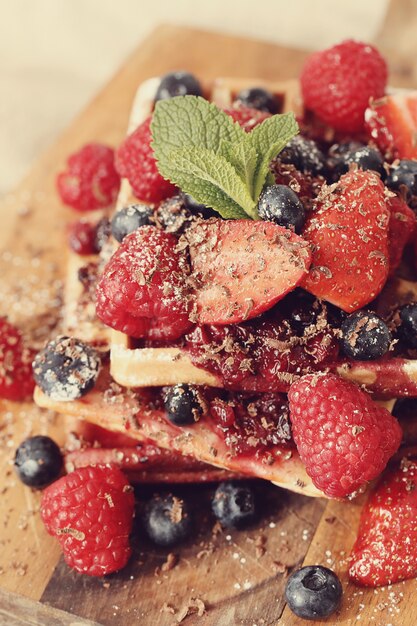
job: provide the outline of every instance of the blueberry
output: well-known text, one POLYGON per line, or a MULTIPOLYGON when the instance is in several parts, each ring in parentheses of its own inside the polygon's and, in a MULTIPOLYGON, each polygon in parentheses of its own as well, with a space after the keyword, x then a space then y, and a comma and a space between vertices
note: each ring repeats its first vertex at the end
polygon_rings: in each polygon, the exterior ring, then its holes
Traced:
POLYGON ((316 565, 318 566, 306 566, 294 572, 289 578, 286 585, 285 595, 289 608, 299 617, 310 620, 316 620, 327 617, 335 612, 340 604, 342 596, 342 587, 339 579, 333 571, 325 567, 316 565))
POLYGON ((198 421, 204 413, 204 400, 201 394, 197 388, 191 385, 185 384, 180 384, 170 387, 165 387, 163 390, 164 404, 168 419, 174 424, 180 426, 191 425, 198 421))
POLYGON ((258 212, 261 219, 270 221, 295 231, 296 233, 300 233, 305 221, 305 211, 303 205, 295 192, 285 185, 273 185, 266 188, 262 193, 258 202, 258 212))
POLYGON ((247 107, 274 114, 278 113, 280 106, 279 100, 274 94, 267 90, 262 88, 255 87, 246 89, 239 92, 236 97, 236 101, 247 107))
POLYGON ((399 327, 399 333, 401 337, 405 342, 409 343, 412 348, 417 348, 417 303, 412 303, 401 307, 400 312, 400 317, 401 323, 399 327))
POLYGON ((412 196, 417 195, 417 161, 414 160, 402 159, 397 164, 390 167, 389 175, 386 180, 386 184, 390 189, 399 190, 403 185, 406 189, 407 195, 407 199, 410 200, 412 196))
POLYGON ((43 392, 53 400, 62 401, 69 401, 74 400, 84 395, 93 387, 97 379, 101 363, 98 353, 92 348, 78 339, 64 336, 60 336, 48 343, 44 349, 36 356, 33 365, 34 379, 43 392))
POLYGON ((95 252, 99 253, 108 240, 110 236, 111 232, 111 225, 109 220, 105 217, 101 218, 96 226, 94 244, 95 252))
POLYGON ((304 173, 319 174, 323 173, 325 166, 325 158, 322 152, 314 141, 306 138, 300 135, 293 137, 290 141, 279 155, 279 159, 281 163, 290 164, 294 165, 296 169, 304 173))
POLYGON ((384 162, 380 152, 376 149, 368 146, 363 146, 359 145, 345 151, 341 152, 335 157, 333 171, 335 181, 342 175, 349 171, 350 164, 357 164, 358 168, 365 170, 371 170, 379 173, 382 179, 384 179, 386 174, 384 167, 384 162))
POLYGON ((391 335, 387 326, 384 321, 372 312, 362 311, 358 311, 348 316, 343 322, 341 326, 341 336, 340 343, 345 355, 353 359, 362 360, 371 360, 376 359, 382 356, 388 351, 391 341, 391 335))
POLYGON ((162 77, 155 97, 155 101, 167 99, 178 96, 192 95, 199 96, 203 95, 201 86, 198 80, 190 73, 183 71, 175 71, 167 74, 162 77))
POLYGON ((184 194, 183 196, 185 207, 189 209, 192 213, 204 219, 208 219, 212 217, 220 218, 219 214, 213 209, 197 202, 190 194, 184 194))
POLYGON ((155 544, 166 547, 173 546, 185 540, 191 533, 193 522, 190 508, 186 501, 171 494, 163 495, 155 494, 145 507, 144 516, 144 527, 149 537, 155 544))
POLYGON ((224 526, 228 528, 235 528, 239 529, 244 528, 251 524, 257 518, 257 511, 255 494, 252 488, 238 481, 228 481, 220 483, 215 492, 212 501, 212 509, 215 516, 220 522, 224 526))
POLYGON ((28 438, 20 444, 16 451, 14 462, 15 469, 20 479, 24 484, 32 487, 41 488, 53 482, 60 474, 63 463, 63 459, 59 448, 55 442, 49 437, 39 435, 28 438))
POLYGON ((133 204, 123 208, 114 215, 111 222, 111 231, 114 238, 119 242, 123 240, 125 236, 143 226, 152 224, 153 209, 145 205, 133 204))

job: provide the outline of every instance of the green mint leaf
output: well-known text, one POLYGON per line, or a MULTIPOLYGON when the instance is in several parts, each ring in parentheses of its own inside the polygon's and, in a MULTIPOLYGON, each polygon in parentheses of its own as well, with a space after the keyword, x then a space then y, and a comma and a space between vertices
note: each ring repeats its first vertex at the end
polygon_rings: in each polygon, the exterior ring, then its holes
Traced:
POLYGON ((247 139, 253 147, 258 155, 258 159, 253 181, 253 198, 257 200, 263 188, 269 169, 270 162, 274 159, 285 146, 293 136, 297 135, 299 128, 292 112, 287 114, 275 115, 265 120, 248 134, 247 139))
POLYGON ((160 173, 176 184, 185 192, 191 194, 196 201, 214 209, 224 218, 232 218, 237 219, 250 217, 257 218, 255 204, 246 186, 232 165, 222 156, 206 148, 192 147, 172 150, 170 157, 167 161, 159 162, 160 173))
POLYGON ((253 179, 257 164, 257 153, 253 146, 252 147, 245 137, 244 140, 238 143, 233 143, 229 141, 223 141, 220 150, 220 154, 225 157, 228 162, 232 165, 246 186, 251 197, 253 197, 253 179))
POLYGON ((158 161, 164 166, 165 162, 170 160, 170 155, 174 149, 193 147, 204 148, 215 152, 219 151, 222 141, 239 142, 245 138, 245 133, 241 127, 215 105, 200 97, 190 96, 180 96, 174 98, 160 101, 156 104, 151 124, 151 130, 153 138, 152 146, 158 161))

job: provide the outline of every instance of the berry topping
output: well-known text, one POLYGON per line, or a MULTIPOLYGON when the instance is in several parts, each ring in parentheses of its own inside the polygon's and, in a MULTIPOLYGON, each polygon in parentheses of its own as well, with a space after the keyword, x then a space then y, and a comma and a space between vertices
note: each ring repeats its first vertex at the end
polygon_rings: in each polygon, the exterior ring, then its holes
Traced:
POLYGON ((337 575, 331 570, 323 566, 315 565, 317 566, 305 566, 291 574, 287 582, 285 592, 285 597, 289 607, 298 617, 309 620, 316 620, 328 617, 336 611, 340 604, 343 592, 341 583, 337 575))
POLYGON ((151 118, 149 117, 132 133, 127 137, 116 152, 116 166, 117 170, 121 176, 127 178, 131 186, 136 197, 144 202, 157 203, 174 194, 176 190, 175 186, 171 183, 163 178, 159 172, 151 145, 152 136, 150 129, 151 118))
POLYGON ((176 250, 177 240, 174 235, 160 231, 152 226, 144 226, 125 237, 121 244, 107 264, 97 286, 97 296, 96 309, 98 317, 108 326, 136 338, 147 337, 153 340, 175 340, 190 329, 192 324, 189 320, 189 296, 186 284, 189 269, 185 254, 176 250))
POLYGON ((224 526, 228 528, 235 528, 239 529, 247 527, 254 521, 257 516, 255 493, 252 488, 248 485, 234 481, 221 482, 215 492, 212 501, 212 509, 215 516, 220 522, 224 526))
POLYGON ((353 547, 350 559, 349 577, 357 584, 374 587, 382 585, 386 585, 417 576, 417 528, 416 524, 417 512, 417 463, 404 460, 399 468, 386 473, 370 496, 368 501, 363 509, 357 539, 353 547))
POLYGON ((390 211, 389 228, 389 274, 392 275, 399 266, 401 262, 405 246, 412 241, 416 226, 416 217, 414 212, 400 196, 387 199, 387 205, 390 211))
POLYGON ((279 225, 294 231, 299 235, 305 222, 305 211, 303 205, 294 191, 285 185, 273 185, 266 188, 262 193, 258 202, 258 212, 260 217, 264 220, 271 221, 279 225))
POLYGON ((202 89, 198 79, 190 73, 183 71, 175 71, 167 74, 162 77, 155 96, 155 101, 167 99, 179 96, 191 95, 202 96, 202 89))
POLYGON ((125 236, 139 228, 146 225, 152 225, 153 209, 145 205, 132 204, 116 212, 111 221, 111 232, 114 238, 119 242, 123 240, 125 236))
POLYGON ((155 544, 166 547, 176 545, 188 538, 191 533, 193 522, 189 505, 186 501, 171 494, 163 495, 156 494, 152 498, 146 505, 144 513, 144 523, 145 529, 149 537, 155 544))
POLYGON ((92 347, 73 337, 60 336, 49 342, 46 346, 35 358, 33 365, 33 372, 36 383, 46 395, 53 400, 62 401, 70 401, 81 397, 93 388, 99 373, 101 362, 97 353, 92 347))
POLYGON ((385 61, 376 49, 370 45, 351 40, 347 40, 326 50, 313 53, 306 61, 300 77, 303 97, 305 106, 312 111, 323 121, 337 130, 348 133, 360 132, 363 128, 365 110, 371 98, 379 98, 384 94, 387 77, 387 67, 385 61))
POLYGON ((352 383, 332 374, 308 374, 292 385, 288 395, 293 436, 302 461, 315 486, 329 497, 337 498, 348 496, 379 475, 400 445, 402 432, 397 420, 384 408, 375 404, 369 395, 352 383))
POLYGON ((310 263, 310 251, 307 243, 291 231, 269 222, 245 220, 231 220, 227 221, 213 219, 203 222, 196 222, 186 231, 185 236, 189 245, 193 278, 197 286, 197 311, 199 324, 224 324, 237 323, 255 317, 270 308, 290 291, 294 289, 305 275, 310 263))
POLYGON ((58 478, 63 464, 63 460, 60 449, 52 439, 46 436, 38 436, 31 437, 22 442, 17 449, 15 454, 14 465, 19 478, 24 484, 31 487, 42 488, 49 484, 58 478))
POLYGON ((399 333, 402 339, 413 348, 417 348, 417 303, 411 303, 401 307, 399 316, 400 320, 399 333))
POLYGON ((91 255, 96 253, 96 227, 94 224, 84 220, 80 220, 69 225, 68 230, 68 244, 72 251, 80 255, 91 255))
POLYGON ((348 172, 351 164, 356 164, 361 170, 371 170, 377 172, 383 180, 385 177, 384 161, 380 153, 377 149, 366 146, 361 146, 349 150, 343 151, 335 161, 333 172, 336 180, 344 173, 348 172))
POLYGON ((335 186, 328 187, 324 185, 306 222, 303 235, 313 246, 312 268, 301 285, 316 296, 334 304, 348 313, 363 307, 378 295, 385 283, 388 275, 388 240, 389 210, 385 201, 385 189, 378 175, 374 172, 357 170, 343 175, 335 186))
POLYGON ((386 180, 386 184, 390 189, 400 191, 404 187, 406 191, 407 200, 411 200, 412 196, 417 196, 417 160, 402 159, 404 160, 397 161, 390 167, 389 174, 386 180))
POLYGON ((270 113, 264 111, 260 111, 255 108, 250 108, 242 106, 233 107, 227 108, 223 111, 228 115, 243 128, 246 132, 250 132, 254 128, 270 117, 270 113))
POLYGON ((199 420, 205 411, 205 403, 197 387, 186 384, 180 384, 172 387, 167 387, 163 390, 164 404, 168 419, 173 423, 178 426, 192 425, 199 420))
POLYGON ((366 311, 359 311, 348 316, 341 326, 341 346, 346 356, 358 360, 371 360, 376 359, 382 356, 388 351, 391 341, 391 334, 385 322, 374 313, 366 311))
POLYGON ((113 466, 96 465, 77 469, 73 472, 55 482, 44 490, 41 505, 41 515, 48 533, 57 538, 63 550, 66 563, 77 571, 92 576, 102 576, 120 570, 127 562, 130 556, 129 536, 132 526, 134 507, 134 498, 132 489, 121 470, 113 466))
POLYGON ((279 162, 294 165, 297 170, 304 173, 319 174, 323 172, 325 165, 325 157, 315 142, 300 135, 295 135, 279 155, 279 162))
POLYGON ((116 198, 120 187, 120 178, 115 168, 114 161, 114 150, 107 146, 96 143, 86 145, 79 151, 71 155, 67 161, 67 170, 57 175, 57 186, 59 194, 63 203, 79 211, 88 211, 112 205, 116 198))
POLYGON ((17 401, 31 398, 35 384, 32 375, 32 369, 33 351, 25 346, 22 336, 19 330, 11 324, 4 318, 0 317, 0 398, 17 401))
POLYGON ((417 158, 417 149, 415 138, 417 127, 417 91, 410 93, 400 92, 371 102, 365 114, 366 125, 371 138, 375 141, 382 152, 387 154, 388 158, 413 159, 417 158))
POLYGON ((235 101, 242 106, 255 109, 273 114, 278 113, 280 105, 277 97, 269 91, 263 88, 254 87, 242 90, 237 95, 235 101))

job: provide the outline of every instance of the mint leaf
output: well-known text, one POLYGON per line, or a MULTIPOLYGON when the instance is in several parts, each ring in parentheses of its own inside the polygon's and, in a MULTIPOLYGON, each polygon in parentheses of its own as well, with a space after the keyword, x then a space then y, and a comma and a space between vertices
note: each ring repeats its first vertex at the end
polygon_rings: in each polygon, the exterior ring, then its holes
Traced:
POLYGON ((253 198, 257 200, 263 188, 269 169, 269 164, 279 153, 285 146, 293 136, 297 135, 299 128, 292 112, 287 114, 275 115, 265 120, 248 134, 247 139, 258 155, 258 159, 253 181, 253 198))
POLYGON ((196 201, 213 208, 224 218, 246 218, 250 216, 256 218, 257 214, 255 206, 246 186, 232 165, 222 156, 211 150, 204 148, 191 147, 172 150, 169 160, 163 163, 159 162, 160 173, 176 184, 185 192, 191 194, 196 201))
POLYGON ((245 138, 245 133, 241 127, 215 105, 200 97, 190 96, 181 96, 157 102, 151 124, 151 130, 153 138, 152 146, 158 161, 163 165, 169 159, 173 149, 192 147, 205 148, 216 153, 219 151, 222 141, 239 142, 245 138))
POLYGON ((257 154, 254 148, 248 142, 246 138, 244 140, 238 143, 233 143, 229 141, 223 141, 221 145, 220 154, 225 157, 228 162, 234 167, 237 173, 245 184, 250 195, 253 199, 253 179, 257 164, 257 154))

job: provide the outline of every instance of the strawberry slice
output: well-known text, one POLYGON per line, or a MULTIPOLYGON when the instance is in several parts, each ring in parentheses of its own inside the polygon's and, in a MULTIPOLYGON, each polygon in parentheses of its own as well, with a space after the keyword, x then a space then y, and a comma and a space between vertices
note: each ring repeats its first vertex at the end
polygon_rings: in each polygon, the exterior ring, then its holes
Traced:
POLYGON ((303 237, 313 244, 313 260, 309 273, 301 284, 305 289, 320 298, 332 303, 347 312, 352 312, 364 306, 376 297, 385 283, 388 275, 388 226, 390 213, 385 201, 385 188, 378 175, 371 171, 356 170, 346 173, 336 184, 329 187, 324 185, 305 225, 303 237))
POLYGON ((389 228, 389 274, 392 275, 400 264, 404 248, 412 239, 415 231, 416 223, 416 218, 413 211, 402 198, 396 196, 388 200, 387 204, 390 211, 389 228))
POLYGON ((393 583, 417 576, 417 463, 403 460, 400 467, 393 471, 388 472, 371 495, 363 510, 360 523, 358 537, 353 547, 350 559, 349 577, 357 584, 374 587, 393 583))
POLYGON ((416 141, 417 125, 417 91, 410 92, 402 92, 384 97, 371 103, 365 113, 366 126, 371 137, 378 144, 379 148, 391 158, 406 158, 410 159, 417 158, 417 145, 416 141))
POLYGON ((198 323, 203 324, 225 324, 238 323, 257 316, 271 307, 297 286, 305 275, 311 262, 311 254, 308 243, 300 237, 287 229, 269 222, 246 220, 223 221, 215 218, 202 222, 198 222, 189 228, 185 236, 189 246, 192 270, 192 275, 196 288, 198 323))

